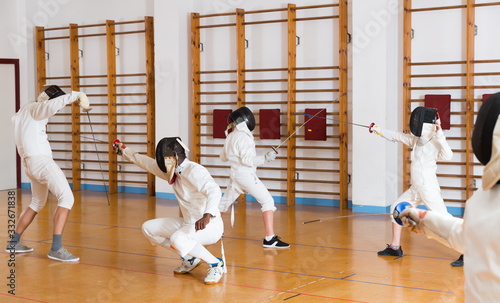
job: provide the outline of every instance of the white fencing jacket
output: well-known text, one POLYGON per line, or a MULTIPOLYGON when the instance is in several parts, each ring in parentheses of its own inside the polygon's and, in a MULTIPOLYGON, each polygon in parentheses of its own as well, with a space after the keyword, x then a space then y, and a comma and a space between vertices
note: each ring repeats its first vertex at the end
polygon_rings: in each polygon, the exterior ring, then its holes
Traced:
MULTIPOLYGON (((176 178, 172 185, 176 197, 178 201, 183 218, 185 224, 193 224, 198 220, 202 218, 205 213, 209 213, 215 217, 220 216, 219 205, 222 194, 220 188, 211 176, 207 169, 201 165, 185 158, 181 165, 177 166, 175 174, 176 178)), ((160 178, 169 181, 167 175, 160 170, 155 160, 147 156, 141 155, 128 147, 123 150, 123 155, 126 160, 133 163, 160 178)))
POLYGON ((46 127, 49 118, 57 113, 61 109, 67 105, 77 100, 79 92, 74 91, 70 93, 53 99, 42 102, 38 102, 32 101, 22 106, 20 110, 11 118, 15 126, 15 139, 18 151, 21 158, 37 155, 44 155, 52 157, 52 151, 47 138, 46 127))
POLYGON ((396 132, 392 133, 392 140, 402 143, 413 148, 412 154, 411 171, 411 181, 414 188, 418 190, 428 188, 430 187, 439 188, 436 172, 437 168, 436 161, 441 160, 451 160, 453 153, 447 142, 442 130, 438 130, 435 134, 428 142, 421 142, 422 139, 413 135, 396 132))

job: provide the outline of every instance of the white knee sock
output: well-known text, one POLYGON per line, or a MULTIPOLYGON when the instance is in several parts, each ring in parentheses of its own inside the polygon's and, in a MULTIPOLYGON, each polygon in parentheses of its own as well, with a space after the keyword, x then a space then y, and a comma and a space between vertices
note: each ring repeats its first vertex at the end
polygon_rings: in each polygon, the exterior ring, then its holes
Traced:
POLYGON ((193 256, 202 260, 210 264, 219 263, 219 260, 214 256, 204 247, 198 242, 195 246, 189 253, 189 255, 193 256))

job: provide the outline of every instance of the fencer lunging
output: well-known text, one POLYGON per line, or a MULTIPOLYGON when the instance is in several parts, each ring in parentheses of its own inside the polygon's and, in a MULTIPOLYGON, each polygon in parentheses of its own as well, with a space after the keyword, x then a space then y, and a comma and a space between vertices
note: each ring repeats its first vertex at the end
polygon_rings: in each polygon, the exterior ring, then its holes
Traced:
POLYGON ((189 151, 178 136, 159 140, 156 151, 156 160, 138 153, 122 144, 119 140, 115 140, 113 148, 117 154, 122 155, 124 159, 169 182, 172 186, 179 205, 182 217, 169 217, 153 219, 145 222, 142 227, 143 232, 153 245, 160 245, 166 248, 170 248, 181 256, 182 262, 180 266, 173 271, 178 274, 184 274, 194 270, 203 260, 210 265, 208 273, 204 280, 206 284, 217 284, 225 271, 225 265, 223 260, 212 255, 203 245, 215 244, 221 237, 223 233, 223 224, 218 207, 221 196, 221 189, 213 179, 206 168, 187 159, 185 152, 189 151))
POLYGON ((251 195, 261 204, 261 208, 265 230, 265 237, 263 241, 263 247, 282 248, 286 248, 290 246, 288 243, 281 241, 280 237, 274 234, 274 212, 276 208, 274 205, 274 200, 265 186, 256 175, 256 167, 276 159, 276 152, 272 151, 262 155, 256 155, 255 144, 252 131, 255 127, 255 119, 251 110, 246 107, 242 107, 232 112, 229 116, 230 122, 227 128, 233 131, 227 135, 222 152, 220 154, 220 159, 224 162, 229 161, 231 169, 230 176, 230 180, 225 193, 221 200, 220 209, 221 212, 226 212, 229 208, 242 193, 247 193, 251 195))
POLYGON ((463 219, 447 216, 435 211, 427 211, 411 208, 403 211, 400 216, 405 224, 418 233, 424 233, 429 238, 433 238, 446 245, 464 254, 467 261, 464 265, 465 285, 465 302, 500 302, 500 241, 497 233, 500 229, 500 164, 500 93, 496 93, 484 102, 478 112, 472 136, 472 149, 478 160, 485 166, 482 178, 482 189, 478 189, 465 204, 465 211, 463 219), (412 219, 417 225, 409 225, 408 218, 412 219))
POLYGON ((89 108, 89 101, 85 93, 74 91, 66 95, 57 85, 44 87, 36 101, 28 102, 13 116, 12 120, 15 126, 15 139, 18 152, 23 162, 26 174, 30 180, 32 193, 32 202, 22 213, 17 224, 14 236, 8 244, 6 250, 18 253, 33 251, 33 248, 23 245, 20 240, 22 234, 45 204, 47 200, 49 189, 59 201, 53 219, 53 242, 48 254, 49 258, 60 261, 76 261, 80 259, 68 252, 62 245, 62 234, 70 211, 74 202, 73 194, 64 174, 52 158, 52 151, 46 133, 46 126, 50 117, 54 115, 65 106, 74 102, 78 102, 79 106, 85 109, 89 108))
MULTIPOLYGON (((370 127, 372 131, 377 134, 390 141, 400 142, 412 148, 411 177, 411 187, 400 196, 391 206, 391 213, 393 213, 395 206, 404 201, 411 203, 415 207, 423 202, 427 208, 449 216, 445 205, 440 193, 440 189, 436 174, 437 167, 436 160, 451 160, 453 154, 442 131, 438 117, 437 110, 424 107, 417 107, 412 113, 410 120, 410 129, 413 134, 406 134, 383 129, 377 125, 370 127)), ((393 229, 392 242, 383 250, 378 252, 379 255, 402 256, 403 252, 400 241, 402 227, 393 221, 393 229)))

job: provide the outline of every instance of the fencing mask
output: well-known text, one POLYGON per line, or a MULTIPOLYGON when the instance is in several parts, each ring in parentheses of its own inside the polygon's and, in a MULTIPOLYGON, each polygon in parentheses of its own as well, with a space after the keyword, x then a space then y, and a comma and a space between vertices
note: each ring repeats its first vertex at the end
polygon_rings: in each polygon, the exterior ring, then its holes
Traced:
POLYGON ((488 98, 482 105, 478 112, 472 136, 472 145, 473 151, 478 160, 483 164, 486 165, 483 172, 482 183, 483 190, 487 190, 494 186, 500 179, 500 109, 500 93, 496 93, 488 98))
POLYGON ((158 142, 156 149, 156 160, 157 164, 161 171, 162 171, 166 174, 170 185, 175 181, 175 171, 176 167, 182 163, 186 157, 185 152, 189 150, 179 137, 165 137, 158 142))
POLYGON ((409 126, 412 134, 418 137, 422 136, 422 130, 430 130, 434 127, 428 125, 426 126, 423 124, 435 124, 438 118, 437 109, 425 107, 416 107, 412 112, 410 119, 409 126))
POLYGON ((255 127, 255 118, 252 112, 249 108, 245 107, 241 107, 229 114, 229 120, 231 121, 228 121, 229 125, 226 129, 226 137, 227 135, 228 130, 233 128, 241 123, 245 122, 247 126, 250 131, 253 131, 255 127))
POLYGON ((55 85, 52 85, 48 86, 44 86, 44 87, 37 98, 37 102, 41 102, 49 100, 60 96, 65 95, 65 93, 59 86, 55 85))

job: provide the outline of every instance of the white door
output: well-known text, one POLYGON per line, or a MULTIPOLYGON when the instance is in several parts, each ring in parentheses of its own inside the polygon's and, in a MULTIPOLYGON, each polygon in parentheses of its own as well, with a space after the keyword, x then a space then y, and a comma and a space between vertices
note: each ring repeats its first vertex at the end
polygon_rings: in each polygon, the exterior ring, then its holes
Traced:
POLYGON ((17 175, 16 170, 16 150, 14 136, 14 126, 11 120, 12 115, 15 114, 15 68, 13 64, 0 64, 0 91, 2 94, 0 101, 0 155, 0 190, 13 189, 17 187, 16 180, 17 175))

